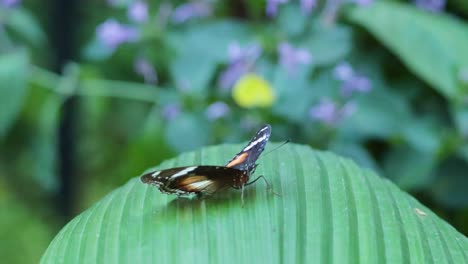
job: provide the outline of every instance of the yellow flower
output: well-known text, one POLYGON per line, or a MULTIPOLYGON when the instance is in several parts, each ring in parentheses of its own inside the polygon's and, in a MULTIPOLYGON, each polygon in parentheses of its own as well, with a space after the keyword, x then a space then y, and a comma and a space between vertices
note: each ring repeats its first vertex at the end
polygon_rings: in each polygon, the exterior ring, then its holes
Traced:
POLYGON ((270 84, 265 80, 261 77, 255 74, 251 73, 245 75, 236 82, 232 91, 232 95, 235 102, 240 106, 245 108, 258 107, 271 107, 275 100, 275 95, 273 90, 270 84))

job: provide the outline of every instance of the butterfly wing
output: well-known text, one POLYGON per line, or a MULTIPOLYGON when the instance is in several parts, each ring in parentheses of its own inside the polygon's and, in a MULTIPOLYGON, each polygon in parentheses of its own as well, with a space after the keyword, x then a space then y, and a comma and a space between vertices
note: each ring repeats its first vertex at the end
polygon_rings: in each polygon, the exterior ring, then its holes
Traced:
POLYGON ((181 195, 200 194, 210 195, 221 189, 239 184, 239 181, 246 182, 248 181, 248 176, 242 171, 232 168, 217 166, 192 166, 188 167, 182 167, 146 173, 141 178, 142 182, 157 186, 161 192, 165 193, 181 195))
POLYGON ((194 166, 173 168, 165 170, 155 171, 147 173, 141 176, 141 182, 157 186, 161 192, 180 195, 203 194, 209 195, 229 186, 236 188, 241 188, 248 182, 249 178, 256 166, 255 162, 263 151, 269 139, 271 132, 271 126, 267 124, 262 127, 250 141, 225 167, 219 166, 194 166))
POLYGON ((256 166, 255 162, 263 151, 269 139, 271 132, 271 126, 267 124, 262 127, 262 128, 258 130, 256 134, 244 148, 232 159, 226 164, 226 167, 234 168, 240 170, 249 172, 249 174, 252 173, 256 166))

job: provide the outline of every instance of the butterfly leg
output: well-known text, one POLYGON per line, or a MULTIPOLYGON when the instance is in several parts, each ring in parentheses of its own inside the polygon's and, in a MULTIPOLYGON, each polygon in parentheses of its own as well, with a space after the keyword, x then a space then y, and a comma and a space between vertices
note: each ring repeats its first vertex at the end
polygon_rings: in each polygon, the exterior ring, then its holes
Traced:
POLYGON ((282 196, 280 194, 274 191, 272 186, 268 181, 263 175, 259 176, 257 178, 250 182, 244 185, 250 185, 254 183, 260 179, 261 178, 263 179, 267 186, 267 190, 278 196, 282 196))
POLYGON ((244 185, 245 187, 244 183, 241 187, 241 202, 243 208, 244 206, 244 185))

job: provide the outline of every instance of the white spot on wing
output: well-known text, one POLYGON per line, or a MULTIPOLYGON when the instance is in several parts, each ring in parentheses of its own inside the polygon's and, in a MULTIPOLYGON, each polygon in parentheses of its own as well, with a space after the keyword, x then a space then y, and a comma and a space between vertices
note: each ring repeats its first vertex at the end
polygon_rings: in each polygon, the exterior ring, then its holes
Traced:
POLYGON ((199 189, 204 189, 213 183, 213 181, 209 180, 202 180, 204 181, 195 182, 188 185, 192 188, 199 189))
POLYGON ((174 177, 178 177, 186 174, 196 169, 198 167, 196 166, 191 166, 193 167, 188 167, 178 172, 171 176, 174 177))
POLYGON ((260 129, 258 133, 264 132, 263 131, 268 129, 269 127, 270 126, 266 126, 264 127, 261 129, 260 129))
POLYGON ((245 147, 243 151, 247 151, 249 150, 260 142, 261 142, 267 138, 267 135, 266 134, 264 135, 263 136, 259 138, 254 141, 253 141, 246 147, 245 147))
POLYGON ((161 172, 162 171, 157 171, 152 174, 150 175, 154 178, 160 174, 161 172))

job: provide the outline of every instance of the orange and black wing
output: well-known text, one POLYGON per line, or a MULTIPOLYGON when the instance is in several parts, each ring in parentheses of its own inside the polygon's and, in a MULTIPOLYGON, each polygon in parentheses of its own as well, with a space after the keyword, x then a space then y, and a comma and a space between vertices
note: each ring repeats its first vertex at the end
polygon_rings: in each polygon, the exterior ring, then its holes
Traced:
POLYGON ((258 130, 256 134, 244 148, 231 160, 226 164, 226 167, 234 168, 239 170, 246 171, 250 174, 252 173, 256 166, 255 162, 263 151, 269 139, 271 132, 271 126, 267 124, 262 127, 262 128, 258 130))
POLYGON ((144 174, 141 178, 142 182, 153 185, 159 188, 160 191, 164 193, 182 195, 198 194, 210 195, 221 189, 231 186, 236 186, 239 181, 246 182, 248 181, 248 177, 244 172, 237 169, 219 166, 191 166, 189 167, 185 167, 173 168, 165 170, 151 172, 144 174))

